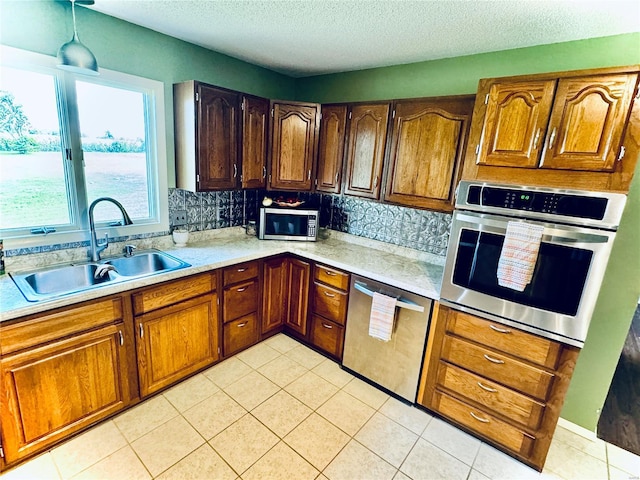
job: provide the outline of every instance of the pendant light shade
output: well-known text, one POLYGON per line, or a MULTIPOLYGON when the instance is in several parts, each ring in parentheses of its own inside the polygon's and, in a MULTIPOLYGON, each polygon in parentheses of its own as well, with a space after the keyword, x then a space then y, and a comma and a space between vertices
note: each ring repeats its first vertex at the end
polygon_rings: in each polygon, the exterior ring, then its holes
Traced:
POLYGON ((79 40, 76 27, 75 6, 75 0, 71 0, 72 9, 73 27, 74 34, 72 39, 68 42, 62 45, 58 51, 57 55, 58 61, 58 68, 80 74, 89 75, 99 75, 97 60, 91 51, 83 44, 79 40))

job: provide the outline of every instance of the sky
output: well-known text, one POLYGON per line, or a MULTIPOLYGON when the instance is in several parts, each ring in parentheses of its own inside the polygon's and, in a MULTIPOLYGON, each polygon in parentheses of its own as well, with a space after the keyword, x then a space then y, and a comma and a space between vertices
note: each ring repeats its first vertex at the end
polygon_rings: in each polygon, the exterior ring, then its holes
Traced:
MULTIPOLYGON (((115 138, 125 138, 130 139, 145 138, 143 99, 143 93, 114 88, 85 81, 76 81, 76 86, 82 134, 91 137, 102 137, 108 129, 115 138)), ((59 130, 54 83, 54 77, 48 74, 22 71, 3 67, 0 73, 0 90, 7 90, 14 94, 16 103, 21 105, 31 124, 35 129, 48 132, 59 130)))

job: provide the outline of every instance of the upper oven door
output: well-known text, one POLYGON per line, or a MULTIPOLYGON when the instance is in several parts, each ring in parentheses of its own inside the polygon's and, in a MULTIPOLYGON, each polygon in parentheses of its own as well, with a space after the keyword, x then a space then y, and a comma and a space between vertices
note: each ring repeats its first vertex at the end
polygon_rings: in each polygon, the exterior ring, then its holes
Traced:
POLYGON ((550 332, 583 342, 586 335, 615 234, 612 232, 525 220, 525 222, 544 226, 542 241, 531 283, 521 292, 498 285, 497 270, 508 221, 517 219, 474 212, 455 211, 453 218, 452 228, 441 293, 441 299, 539 329, 539 333, 550 332))

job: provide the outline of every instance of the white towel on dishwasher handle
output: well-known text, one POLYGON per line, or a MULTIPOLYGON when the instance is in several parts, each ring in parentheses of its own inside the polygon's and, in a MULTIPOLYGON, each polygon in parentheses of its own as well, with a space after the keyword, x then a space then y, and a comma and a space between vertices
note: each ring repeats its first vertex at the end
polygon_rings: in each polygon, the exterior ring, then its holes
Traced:
POLYGON ((395 317, 396 298, 374 292, 372 301, 369 325, 369 336, 387 342, 391 340, 395 317))
POLYGON ((498 285, 522 292, 531 281, 537 260, 544 226, 516 221, 508 221, 507 228, 502 250, 499 259, 497 271, 498 285))

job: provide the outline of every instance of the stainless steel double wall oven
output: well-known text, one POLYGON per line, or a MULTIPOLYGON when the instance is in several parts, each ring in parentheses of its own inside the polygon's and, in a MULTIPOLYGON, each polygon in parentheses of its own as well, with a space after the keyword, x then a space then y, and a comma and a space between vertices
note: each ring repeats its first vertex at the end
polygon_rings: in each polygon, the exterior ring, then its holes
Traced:
POLYGON ((627 197, 621 194, 487 184, 478 182, 461 182, 458 189, 440 301, 445 305, 579 347, 583 346, 615 236, 627 197), (543 226, 544 230, 532 280, 522 292, 499 285, 497 277, 498 264, 509 221, 522 221, 543 226))

